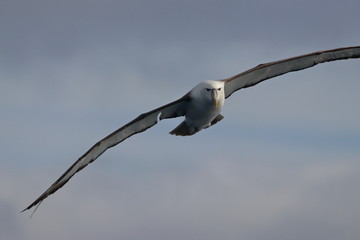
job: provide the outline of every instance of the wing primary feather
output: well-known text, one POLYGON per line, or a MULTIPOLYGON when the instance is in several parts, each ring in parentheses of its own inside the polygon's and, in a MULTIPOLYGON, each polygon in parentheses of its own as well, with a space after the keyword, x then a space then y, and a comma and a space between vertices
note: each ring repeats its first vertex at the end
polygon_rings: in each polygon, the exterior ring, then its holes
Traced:
POLYGON ((356 46, 352 47, 347 47, 315 52, 308 54, 294 57, 272 62, 261 64, 253 68, 221 81, 225 81, 225 97, 228 98, 231 94, 240 89, 250 87, 255 85, 265 80, 288 73, 289 72, 297 71, 312 67, 318 64, 328 62, 339 60, 343 60, 356 58, 360 58, 360 46, 356 46))
POLYGON ((33 215, 44 199, 55 192, 69 181, 71 177, 95 160, 104 152, 108 149, 120 143, 133 135, 144 131, 155 125, 160 119, 174 118, 185 115, 186 105, 190 98, 190 94, 186 94, 185 96, 175 101, 153 110, 142 114, 133 120, 96 143, 74 163, 42 194, 31 204, 23 210, 21 212, 28 210, 35 206, 36 207, 30 217, 33 215))

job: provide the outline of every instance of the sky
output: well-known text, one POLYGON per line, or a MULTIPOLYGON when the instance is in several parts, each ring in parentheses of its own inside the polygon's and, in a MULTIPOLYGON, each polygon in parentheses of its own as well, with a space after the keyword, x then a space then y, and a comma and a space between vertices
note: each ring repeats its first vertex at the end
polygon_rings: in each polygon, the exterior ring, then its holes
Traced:
POLYGON ((168 134, 182 119, 165 120, 143 133, 136 135, 104 153, 99 159, 77 174, 60 190, 45 200, 30 220, 30 212, 19 213, 44 191, 75 161, 97 141, 141 114, 181 97, 200 81, 221 79, 232 76, 260 64, 321 50, 360 45, 358 0, 329 1, 309 0, 249 0, 239 1, 185 0, 181 1, 149 0, 62 0, 0 0, 0 142, 1 148, 0 171, 0 239, 50 239, 121 239, 125 240, 154 239, 192 240, 239 239, 247 240, 356 239, 360 238, 360 161, 360 60, 348 60, 322 64, 310 69, 284 75, 240 91, 228 98, 222 112, 225 117, 220 123, 191 137, 176 137, 168 134))

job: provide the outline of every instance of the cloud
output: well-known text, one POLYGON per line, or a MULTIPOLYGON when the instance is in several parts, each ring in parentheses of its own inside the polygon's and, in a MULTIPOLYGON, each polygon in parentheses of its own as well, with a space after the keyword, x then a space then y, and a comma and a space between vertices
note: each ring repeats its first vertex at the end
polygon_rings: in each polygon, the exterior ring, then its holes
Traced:
POLYGON ((316 239, 353 239, 358 236, 359 208, 358 164, 359 154, 359 81, 359 60, 335 62, 283 76, 242 91, 228 99, 223 112, 225 119, 219 124, 190 138, 177 138, 167 134, 181 119, 168 120, 106 152, 101 158, 79 173, 63 188, 44 202, 30 221, 27 213, 18 213, 46 188, 84 152, 102 137, 144 112, 181 97, 199 81, 229 77, 258 64, 319 50, 358 44, 359 32, 352 30, 359 28, 358 1, 328 1, 325 7, 323 1, 169 1, 60 1, 27 1, 13 0, 0 3, 1 52, 0 59, 0 105, 2 112, 0 123, 2 154, 0 173, 0 235, 7 239, 141 239, 316 239))
MULTIPOLYGON (((289 157, 294 151, 285 151, 280 160, 264 158, 262 154, 244 155, 240 159, 223 156, 219 153, 208 159, 183 159, 184 163, 170 167, 174 162, 182 159, 170 159, 166 164, 164 160, 148 159, 147 161, 139 159, 143 169, 140 174, 128 167, 129 161, 138 161, 138 159, 123 160, 117 164, 121 173, 131 170, 132 174, 118 174, 103 168, 97 163, 86 170, 71 181, 71 187, 64 188, 42 205, 29 224, 31 236, 46 238, 54 234, 60 238, 75 236, 81 238, 95 239, 100 236, 115 238, 135 239, 147 236, 151 239, 173 237, 180 240, 185 237, 202 239, 222 236, 228 238, 234 236, 262 238, 268 235, 270 239, 289 236, 295 232, 298 238, 317 236, 321 238, 335 234, 340 237, 357 236, 358 232, 354 225, 358 216, 353 214, 359 195, 358 187, 352 183, 358 181, 357 171, 358 165, 354 157, 353 162, 338 163, 336 159, 322 159, 318 156, 314 159, 305 159, 301 155, 297 158, 289 157), (196 167, 183 169, 179 172, 179 165, 188 165, 190 161, 195 162, 196 167), (153 171, 152 168, 163 168, 165 164, 167 171, 153 171), (43 229, 39 233, 36 229, 43 229)), ((41 182, 43 175, 36 177, 36 182, 41 182)), ((52 178, 55 170, 45 176, 52 178)))
POLYGON ((24 226, 19 220, 16 216, 18 213, 11 202, 6 201, 2 199, 0 199, 0 210, 1 214, 0 221, 0 237, 4 239, 21 239, 25 237, 24 232, 25 234, 24 226))

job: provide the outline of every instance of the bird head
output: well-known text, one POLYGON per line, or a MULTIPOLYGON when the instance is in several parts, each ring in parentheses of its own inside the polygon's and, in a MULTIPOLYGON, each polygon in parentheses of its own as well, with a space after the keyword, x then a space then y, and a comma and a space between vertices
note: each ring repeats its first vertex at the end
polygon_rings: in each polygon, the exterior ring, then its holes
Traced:
POLYGON ((221 108, 224 102, 224 82, 220 81, 206 81, 199 83, 192 91, 192 97, 196 98, 202 102, 210 103, 211 104, 217 108, 221 108))

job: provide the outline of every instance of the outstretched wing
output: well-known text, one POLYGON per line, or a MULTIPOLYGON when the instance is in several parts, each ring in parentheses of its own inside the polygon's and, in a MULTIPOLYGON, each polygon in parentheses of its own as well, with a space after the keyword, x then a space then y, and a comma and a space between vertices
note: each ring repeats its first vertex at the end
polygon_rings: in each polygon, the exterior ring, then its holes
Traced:
POLYGON ((253 68, 229 78, 221 80, 225 82, 225 97, 228 98, 231 94, 240 89, 250 87, 255 85, 265 80, 290 72, 304 69, 312 67, 320 63, 355 58, 360 58, 360 46, 356 46, 354 47, 350 47, 334 49, 325 51, 321 51, 286 59, 268 63, 261 64, 253 68))
POLYGON ((28 210, 35 206, 39 206, 44 199, 55 192, 69 181, 72 176, 79 171, 95 160, 104 152, 108 149, 118 144, 133 135, 144 131, 153 126, 160 120, 169 118, 173 118, 186 115, 185 114, 187 104, 190 99, 189 94, 186 94, 185 96, 175 101, 151 111, 140 115, 132 121, 115 131, 98 142, 84 154, 58 179, 39 197, 31 204, 22 211, 28 210))

